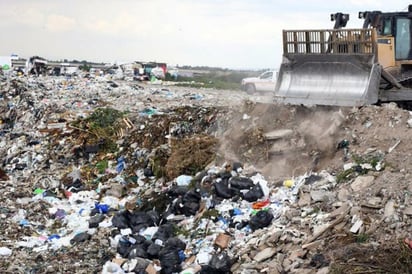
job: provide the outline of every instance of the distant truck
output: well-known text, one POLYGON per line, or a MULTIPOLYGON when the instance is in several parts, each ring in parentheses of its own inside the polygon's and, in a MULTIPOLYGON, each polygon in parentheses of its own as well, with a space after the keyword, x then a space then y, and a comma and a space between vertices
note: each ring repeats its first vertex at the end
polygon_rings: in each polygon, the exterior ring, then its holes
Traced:
POLYGON ((41 75, 45 75, 48 69, 48 61, 44 58, 37 56, 33 56, 26 60, 25 70, 25 74, 29 75, 30 74, 34 74, 38 76, 41 75))
POLYGON ((248 93, 253 93, 257 91, 274 92, 277 80, 278 75, 278 71, 270 70, 272 71, 267 71, 263 73, 257 77, 251 77, 242 79, 241 85, 242 89, 248 93))

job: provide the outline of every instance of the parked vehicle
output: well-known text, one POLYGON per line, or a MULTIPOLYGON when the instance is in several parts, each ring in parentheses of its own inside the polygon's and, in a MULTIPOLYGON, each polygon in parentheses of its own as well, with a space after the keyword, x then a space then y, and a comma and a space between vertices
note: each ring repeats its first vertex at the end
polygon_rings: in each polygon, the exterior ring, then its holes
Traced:
POLYGON ((251 77, 242 79, 241 86, 242 86, 242 90, 244 90, 248 93, 253 93, 257 91, 274 92, 275 90, 278 75, 278 71, 267 71, 256 77, 251 77))

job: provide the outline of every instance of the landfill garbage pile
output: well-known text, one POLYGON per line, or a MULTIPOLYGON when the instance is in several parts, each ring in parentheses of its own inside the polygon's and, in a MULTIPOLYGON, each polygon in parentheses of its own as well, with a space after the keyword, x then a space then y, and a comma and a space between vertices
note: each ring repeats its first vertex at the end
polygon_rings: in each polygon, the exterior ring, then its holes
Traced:
POLYGON ((0 176, 2 201, 0 205, 0 269, 2 273, 321 273, 350 273, 364 271, 407 273, 412 266, 412 255, 409 245, 412 208, 409 166, 412 164, 407 149, 411 136, 412 119, 410 113, 391 104, 380 107, 372 106, 359 109, 333 109, 296 107, 247 102, 240 95, 209 90, 187 90, 171 86, 137 85, 132 81, 115 81, 105 78, 93 79, 52 77, 36 78, 2 77, 0 81, 1 156, 0 176))

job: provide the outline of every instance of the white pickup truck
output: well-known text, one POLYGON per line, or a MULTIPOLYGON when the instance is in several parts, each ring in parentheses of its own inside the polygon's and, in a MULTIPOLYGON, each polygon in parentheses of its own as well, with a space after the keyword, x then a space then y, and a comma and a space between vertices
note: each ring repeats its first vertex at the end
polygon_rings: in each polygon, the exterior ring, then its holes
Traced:
POLYGON ((243 90, 244 90, 248 93, 253 93, 257 91, 270 91, 274 92, 278 75, 278 71, 267 71, 256 77, 244 78, 241 83, 242 89, 243 90))

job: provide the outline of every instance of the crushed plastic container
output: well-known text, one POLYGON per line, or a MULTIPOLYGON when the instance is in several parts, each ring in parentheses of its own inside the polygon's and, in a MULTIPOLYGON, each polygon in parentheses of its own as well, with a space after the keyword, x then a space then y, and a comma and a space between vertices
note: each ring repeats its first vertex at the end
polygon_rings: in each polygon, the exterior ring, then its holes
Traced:
POLYGON ((188 186, 193 178, 192 176, 185 175, 181 175, 176 178, 176 182, 178 186, 188 186))
POLYGON ((102 274, 123 274, 125 273, 122 268, 117 264, 109 261, 105 263, 102 270, 102 274))
POLYGON ((0 247, 0 256, 2 256, 7 257, 12 255, 12 250, 6 247, 0 247))

